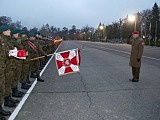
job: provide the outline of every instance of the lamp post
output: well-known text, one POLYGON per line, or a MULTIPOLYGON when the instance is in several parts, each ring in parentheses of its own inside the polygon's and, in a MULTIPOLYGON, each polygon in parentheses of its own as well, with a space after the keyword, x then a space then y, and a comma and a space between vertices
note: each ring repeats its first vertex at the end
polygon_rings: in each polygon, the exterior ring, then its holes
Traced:
POLYGON ((134 22, 134 31, 136 31, 136 15, 129 15, 128 18, 129 21, 134 22))
POLYGON ((157 37, 157 21, 156 21, 155 34, 155 45, 156 47, 157 37))

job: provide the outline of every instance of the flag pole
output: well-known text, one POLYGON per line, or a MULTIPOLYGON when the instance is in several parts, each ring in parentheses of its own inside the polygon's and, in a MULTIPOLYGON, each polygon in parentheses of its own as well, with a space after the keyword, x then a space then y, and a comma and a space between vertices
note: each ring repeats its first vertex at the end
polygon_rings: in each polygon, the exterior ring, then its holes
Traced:
MULTIPOLYGON (((36 60, 39 59, 44 58, 46 56, 42 56, 38 57, 30 59, 30 61, 36 60)), ((54 54, 48 54, 50 55, 46 55, 49 56, 54 54)))
POLYGON ((44 58, 46 56, 42 56, 38 57, 30 59, 30 61, 36 60, 39 59, 44 58))

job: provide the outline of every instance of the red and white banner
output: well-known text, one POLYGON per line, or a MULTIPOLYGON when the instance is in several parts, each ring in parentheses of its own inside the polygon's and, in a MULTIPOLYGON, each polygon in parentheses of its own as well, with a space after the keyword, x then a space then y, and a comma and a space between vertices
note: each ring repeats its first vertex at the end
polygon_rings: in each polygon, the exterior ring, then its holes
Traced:
POLYGON ((55 53, 55 59, 58 72, 59 76, 68 74, 73 73, 79 72, 79 67, 81 58, 80 57, 80 50, 78 49, 71 49, 73 50, 69 50, 61 52, 55 53))
POLYGON ((9 56, 10 56, 20 59, 26 59, 27 53, 25 50, 17 50, 17 48, 15 46, 13 50, 9 50, 9 56))

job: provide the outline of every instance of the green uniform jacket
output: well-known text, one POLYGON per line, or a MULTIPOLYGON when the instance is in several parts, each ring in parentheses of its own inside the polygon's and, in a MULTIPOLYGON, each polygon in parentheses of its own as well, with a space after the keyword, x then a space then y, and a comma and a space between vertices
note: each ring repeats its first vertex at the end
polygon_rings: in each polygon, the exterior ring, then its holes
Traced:
MULTIPOLYGON (((2 70, 1 71, 2 67, 4 70, 5 68, 6 64, 5 66, 6 56, 6 50, 4 45, 6 44, 0 40, 0 74, 2 70)), ((4 74, 4 73, 3 72, 3 74, 4 74)))
POLYGON ((5 62, 6 61, 5 48, 4 43, 1 39, 0 37, 0 102, 2 102, 4 96, 5 90, 5 74, 4 76, 6 67, 5 62))
MULTIPOLYGON (((23 46, 23 49, 27 52, 31 51, 30 50, 30 47, 28 43, 28 38, 26 37, 22 38, 20 39, 22 39, 21 42, 23 46)), ((26 59, 30 59, 30 55, 29 53, 26 59)), ((32 48, 31 47, 31 49, 32 49, 32 48)))
POLYGON ((31 41, 38 49, 39 52, 37 53, 34 49, 30 47, 29 55, 30 54, 31 54, 31 58, 35 58, 40 56, 38 55, 41 54, 45 56, 46 55, 47 55, 43 50, 37 40, 33 40, 35 41, 31 41))
POLYGON ((1 42, 4 42, 5 51, 6 59, 6 63, 5 61, 6 65, 6 69, 9 68, 15 68, 14 58, 15 59, 14 57, 9 57, 9 50, 13 50, 14 48, 14 47, 10 38, 11 37, 2 36, 2 40, 4 40, 1 42))
POLYGON ((138 63, 137 58, 140 59, 142 58, 143 51, 144 45, 144 41, 140 38, 138 37, 137 39, 133 39, 132 41, 131 50, 130 60, 129 65, 132 67, 141 67, 141 59, 138 63))

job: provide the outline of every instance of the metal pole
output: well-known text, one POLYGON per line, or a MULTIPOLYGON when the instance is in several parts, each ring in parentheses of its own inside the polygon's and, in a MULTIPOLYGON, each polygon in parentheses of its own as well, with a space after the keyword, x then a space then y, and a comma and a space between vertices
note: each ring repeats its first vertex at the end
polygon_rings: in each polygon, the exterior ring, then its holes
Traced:
POLYGON ((145 22, 145 43, 146 41, 146 20, 145 22))
POLYGON ((156 20, 156 24, 155 33, 155 45, 156 47, 157 35, 157 22, 156 20))
POLYGON ((149 30, 149 46, 150 46, 151 34, 151 23, 150 21, 149 30))
POLYGON ((135 22, 134 31, 136 31, 136 19, 135 22))

